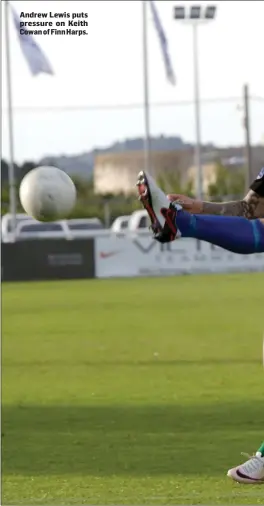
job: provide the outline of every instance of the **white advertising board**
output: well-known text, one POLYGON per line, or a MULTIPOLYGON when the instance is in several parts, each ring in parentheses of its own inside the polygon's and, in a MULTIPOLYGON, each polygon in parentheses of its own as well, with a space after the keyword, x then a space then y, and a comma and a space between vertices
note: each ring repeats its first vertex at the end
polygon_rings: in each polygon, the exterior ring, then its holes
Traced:
POLYGON ((214 246, 208 243, 191 239, 181 239, 164 245, 154 241, 150 234, 130 235, 116 235, 110 234, 95 238, 95 257, 96 277, 100 278, 117 277, 160 276, 183 274, 218 272, 237 272, 264 271, 264 254, 244 255, 235 254, 214 246))

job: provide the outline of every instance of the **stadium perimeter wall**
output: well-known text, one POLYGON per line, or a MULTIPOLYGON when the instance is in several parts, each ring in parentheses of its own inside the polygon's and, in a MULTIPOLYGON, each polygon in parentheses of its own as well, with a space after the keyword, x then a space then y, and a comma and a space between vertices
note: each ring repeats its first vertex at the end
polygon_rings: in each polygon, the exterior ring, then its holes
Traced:
POLYGON ((92 239, 64 240, 44 240, 24 241, 13 243, 2 243, 2 250, 1 269, 2 281, 27 281, 106 278, 117 277, 135 277, 184 275, 199 273, 214 273, 264 271, 264 254, 244 255, 234 254, 204 242, 200 242, 193 239, 184 239, 167 244, 160 244, 153 240, 150 234, 109 235, 105 234, 92 239))

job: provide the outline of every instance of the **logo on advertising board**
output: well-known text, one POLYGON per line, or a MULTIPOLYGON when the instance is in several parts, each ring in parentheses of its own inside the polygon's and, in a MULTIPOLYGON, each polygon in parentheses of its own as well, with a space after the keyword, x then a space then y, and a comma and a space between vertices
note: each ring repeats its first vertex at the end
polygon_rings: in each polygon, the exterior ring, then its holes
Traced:
POLYGON ((106 251, 101 251, 99 254, 100 258, 105 259, 112 257, 118 254, 120 252, 116 251, 112 251, 104 252, 106 251))
POLYGON ((152 239, 150 239, 150 243, 146 245, 144 245, 139 239, 135 239, 134 238, 133 243, 141 252, 145 254, 145 253, 147 254, 158 244, 152 239))
POLYGON ((160 243, 156 241, 149 237, 145 241, 141 238, 133 239, 132 243, 143 256, 149 256, 149 267, 152 263, 156 270, 165 269, 169 269, 171 273, 182 264, 190 263, 193 250, 194 241, 192 240, 191 248, 189 248, 189 242, 181 241, 182 242, 177 241, 166 243, 160 243))
POLYGON ((175 275, 208 272, 240 272, 253 270, 258 271, 264 269, 264 260, 263 255, 255 255, 250 257, 245 255, 239 255, 226 251, 219 247, 210 245, 209 243, 200 241, 200 245, 195 239, 189 238, 180 239, 170 243, 162 244, 154 240, 151 236, 137 237, 129 235, 117 240, 109 234, 109 237, 99 238, 96 239, 96 277, 125 277, 169 275, 175 275))

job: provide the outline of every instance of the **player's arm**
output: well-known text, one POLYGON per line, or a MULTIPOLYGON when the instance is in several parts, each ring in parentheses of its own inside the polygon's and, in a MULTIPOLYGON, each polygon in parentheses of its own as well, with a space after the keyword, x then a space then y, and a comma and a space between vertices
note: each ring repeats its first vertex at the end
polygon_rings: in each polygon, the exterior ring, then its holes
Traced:
POLYGON ((170 195, 168 196, 170 200, 176 200, 182 205, 184 209, 194 214, 204 214, 228 216, 237 216, 244 217, 248 219, 264 218, 264 167, 257 178, 252 184, 248 193, 244 199, 236 201, 218 203, 212 202, 204 202, 181 195, 170 195))
POLYGON ((242 201, 234 201, 221 203, 205 202, 201 202, 200 210, 201 214, 205 214, 229 216, 239 216, 244 217, 248 219, 254 219, 264 217, 264 198, 256 193, 251 189, 242 201))
POLYGON ((234 201, 217 203, 218 202, 208 202, 196 200, 190 198, 182 195, 169 195, 169 199, 173 201, 177 201, 182 205, 184 209, 194 214, 204 214, 228 216, 236 216, 245 217, 248 219, 252 219, 264 217, 264 198, 252 190, 251 189, 243 200, 234 201))

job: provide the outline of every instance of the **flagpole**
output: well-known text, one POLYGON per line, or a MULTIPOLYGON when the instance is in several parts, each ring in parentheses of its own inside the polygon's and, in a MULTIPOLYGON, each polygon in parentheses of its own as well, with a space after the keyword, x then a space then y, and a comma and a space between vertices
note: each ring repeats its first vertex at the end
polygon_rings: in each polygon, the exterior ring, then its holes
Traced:
POLYGON ((144 170, 150 173, 150 145, 149 108, 149 90, 148 67, 148 53, 147 30, 147 0, 142 0, 142 9, 143 31, 143 67, 144 89, 144 116, 145 126, 144 149, 144 170))
POLYGON ((14 154, 14 147, 13 124, 13 115, 12 92, 11 65, 10 56, 10 47, 9 24, 9 15, 8 17, 9 2, 6 0, 5 3, 5 34, 6 56, 7 84, 8 112, 8 119, 9 141, 9 156, 10 158, 8 174, 9 184, 9 207, 12 218, 12 222, 14 235, 14 241, 16 236, 15 232, 16 226, 16 209, 17 205, 16 198, 16 182, 15 177, 14 154))

